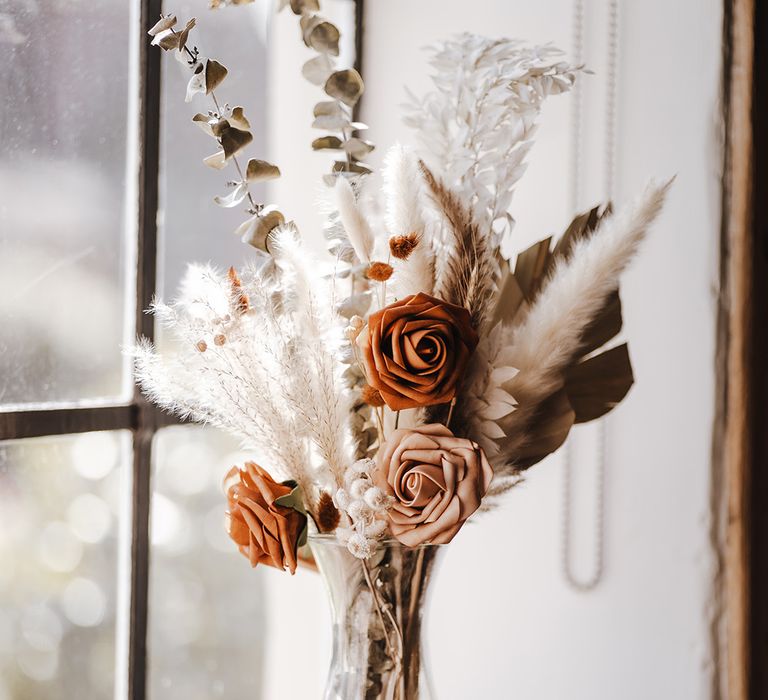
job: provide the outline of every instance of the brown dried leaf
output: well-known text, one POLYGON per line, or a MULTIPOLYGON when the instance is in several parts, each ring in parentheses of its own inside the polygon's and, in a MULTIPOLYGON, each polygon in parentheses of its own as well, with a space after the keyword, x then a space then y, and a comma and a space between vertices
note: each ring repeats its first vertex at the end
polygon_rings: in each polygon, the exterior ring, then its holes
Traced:
POLYGON ((556 450, 564 443, 575 421, 576 415, 565 390, 561 388, 545 400, 540 406, 535 417, 531 422, 531 428, 529 437, 516 454, 515 465, 522 470, 528 468, 556 450))
POLYGON ((214 59, 207 59, 205 63, 205 93, 209 94, 219 86, 225 78, 228 72, 225 66, 224 66, 214 59))
POLYGON ((184 50, 190 33, 195 26, 196 22, 195 18, 191 18, 187 23, 185 27, 179 35, 178 49, 180 52, 184 50))
POLYGON ((316 103, 313 109, 313 117, 328 116, 345 116, 344 111, 339 102, 335 100, 323 101, 316 103))
POLYGON ((248 145, 253 139, 251 132, 235 128, 230 126, 222 131, 220 138, 220 142, 227 160, 248 145))
POLYGON ((201 128, 202 131, 212 137, 217 137, 212 127, 216 120, 209 115, 199 113, 193 116, 192 121, 201 128))
POLYGON ((247 220, 236 229, 235 233, 240 236, 243 242, 263 251, 268 253, 268 240, 270 232, 275 228, 285 223, 284 215, 277 210, 273 210, 260 215, 256 215, 247 220))
POLYGON ((549 261, 551 236, 534 244, 518 255, 515 265, 514 275, 520 288, 527 300, 531 300, 538 290, 549 261))
POLYGON ((175 26, 177 22, 176 16, 172 14, 166 16, 162 16, 160 20, 148 31, 148 35, 154 36, 175 26))
POLYGON ((353 107, 364 92, 364 83, 359 73, 354 68, 334 72, 327 80, 324 87, 326 93, 330 96, 341 101, 349 107, 353 107))
POLYGON ((361 174, 369 174, 373 171, 368 167, 361 163, 349 163, 346 161, 335 161, 332 168, 332 172, 343 172, 361 174))
POLYGON ((320 10, 319 0, 290 0, 289 4, 294 14, 301 15, 305 13, 316 12, 320 10))
POLYGON ((525 296, 517 280, 516 276, 512 274, 508 264, 504 263, 503 270, 504 270, 498 292, 496 306, 492 320, 492 326, 499 322, 512 323, 525 300, 525 296))
POLYGON ((312 150, 340 150, 342 147, 342 143, 341 139, 335 136, 329 135, 315 139, 312 143, 312 150))
POLYGON ((621 301, 617 290, 608 297, 604 306, 582 333, 582 343, 575 355, 574 359, 580 358, 590 354, 607 343, 620 332, 623 324, 622 317, 621 301))
POLYGON ((278 166, 263 160, 255 159, 249 159, 246 170, 246 179, 252 182, 269 180, 279 178, 281 174, 278 166))
POLYGON ((333 56, 339 56, 339 44, 340 34, 338 28, 330 22, 316 15, 311 17, 302 16, 301 23, 304 41, 306 45, 322 54, 329 54, 333 56))
POLYGON ((243 107, 237 106, 232 109, 232 113, 228 120, 231 125, 239 129, 248 130, 250 129, 250 124, 245 116, 243 107))
POLYGON ((159 46, 165 51, 169 51, 178 48, 180 35, 170 32, 168 33, 159 35, 152 43, 159 46))
POLYGON ((601 417, 611 410, 626 396, 634 381, 627 344, 625 343, 590 358, 568 369, 565 374, 565 390, 574 409, 577 423, 587 422, 601 417))

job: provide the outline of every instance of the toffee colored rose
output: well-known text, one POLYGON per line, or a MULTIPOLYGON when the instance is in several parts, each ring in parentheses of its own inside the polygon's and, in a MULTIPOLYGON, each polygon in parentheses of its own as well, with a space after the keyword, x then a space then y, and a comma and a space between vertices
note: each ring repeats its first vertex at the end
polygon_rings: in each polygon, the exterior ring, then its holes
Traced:
POLYGON ((389 409, 396 410, 446 403, 452 400, 469 359, 478 342, 478 336, 471 324, 469 313, 465 309, 419 292, 404 298, 370 315, 367 325, 357 338, 357 344, 362 352, 369 384, 380 392, 389 409))
POLYGON ((400 429, 393 432, 379 451, 374 479, 377 485, 388 495, 394 497, 396 503, 389 511, 390 529, 394 537, 407 546, 415 546, 425 543, 444 544, 450 541, 467 520, 479 507, 493 477, 493 471, 481 448, 471 440, 455 437, 448 428, 439 424, 430 424, 411 429, 400 429))
POLYGON ((229 506, 227 517, 229 535, 238 546, 241 553, 247 557, 253 567, 261 563, 283 570, 287 567, 293 575, 297 565, 297 551, 300 539, 307 525, 307 517, 296 509, 275 503, 277 499, 289 495, 293 489, 291 485, 278 483, 263 469, 253 462, 246 462, 244 468, 235 467, 229 471, 224 480, 229 506))

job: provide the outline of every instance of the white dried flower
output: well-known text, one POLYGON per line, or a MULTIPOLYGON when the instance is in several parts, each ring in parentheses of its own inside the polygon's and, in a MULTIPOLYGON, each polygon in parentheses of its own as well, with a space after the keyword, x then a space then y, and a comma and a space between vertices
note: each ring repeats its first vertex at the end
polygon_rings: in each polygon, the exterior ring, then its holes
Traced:
POLYGON ((370 481, 365 478, 359 478, 352 482, 349 488, 349 493, 352 499, 362 499, 367 490, 370 488, 370 481))
POLYGON ((354 533, 347 539, 347 547, 351 554, 357 558, 362 559, 366 559, 370 557, 373 552, 375 545, 375 540, 369 539, 363 535, 358 533, 354 533))

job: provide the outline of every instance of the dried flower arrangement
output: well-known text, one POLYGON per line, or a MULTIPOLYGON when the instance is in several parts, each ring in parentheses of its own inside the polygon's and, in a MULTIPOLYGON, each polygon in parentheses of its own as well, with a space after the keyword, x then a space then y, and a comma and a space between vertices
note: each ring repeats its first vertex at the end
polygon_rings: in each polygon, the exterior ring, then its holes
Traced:
MULTIPOLYGON (((382 540, 393 537, 407 547, 450 542, 472 514, 497 506, 500 497, 520 482, 523 472, 562 445, 574 424, 598 419, 622 401, 634 381, 626 343, 608 347, 623 326, 618 281, 662 207, 669 184, 653 184, 615 214, 609 204, 576 216, 559 239, 546 238, 508 261, 501 251, 515 224, 509 212, 514 189, 523 173, 544 99, 569 91, 583 68, 566 63, 557 49, 463 34, 431 50, 434 89, 421 98, 411 95, 405 122, 417 132, 418 151, 394 145, 385 156, 381 188, 371 188, 372 170, 362 162, 374 146, 357 135, 367 127, 353 119, 353 109, 364 89, 355 69, 336 70, 339 30, 320 16, 317 0, 282 1, 299 17, 303 41, 319 54, 303 66, 304 77, 323 88, 328 98, 315 106, 313 126, 327 131, 311 147, 341 152, 326 180, 333 205, 325 230, 331 265, 314 260, 294 225, 275 207, 256 203, 248 183, 281 175, 276 165, 252 158, 243 169, 237 155, 253 140, 242 108, 222 106, 215 93, 228 73, 218 61, 203 58, 188 42, 194 19, 177 32, 175 16, 163 17, 151 31, 154 42, 190 67, 187 101, 199 94, 211 97, 213 109, 192 118, 219 146, 204 163, 218 169, 232 163, 239 177, 216 203, 229 208, 246 201, 248 217, 237 233, 262 252, 260 264, 237 271, 191 266, 177 301, 154 304, 152 312, 181 341, 173 355, 163 356, 144 340, 135 349, 136 376, 146 394, 166 410, 234 432, 258 460, 232 470, 226 480, 231 537, 250 561, 295 571, 307 530, 334 534, 364 566, 382 540), (384 216, 373 216, 373 200, 384 216)), ((214 0, 212 6, 242 3, 214 0)))

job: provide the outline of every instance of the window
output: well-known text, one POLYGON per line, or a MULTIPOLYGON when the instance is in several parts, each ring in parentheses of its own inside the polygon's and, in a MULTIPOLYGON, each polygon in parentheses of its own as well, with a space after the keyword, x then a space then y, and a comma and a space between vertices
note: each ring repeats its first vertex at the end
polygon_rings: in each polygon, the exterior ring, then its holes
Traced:
MULTIPOLYGON (((161 13, 160 0, 104 0, 100 3, 0 1, 0 54, 4 67, 0 110, 0 426, 0 699, 19 697, 153 698, 167 700, 261 695, 259 621, 265 617, 259 577, 251 578, 224 534, 220 480, 226 468, 243 459, 233 442, 211 429, 179 424, 147 403, 134 388, 129 360, 120 351, 139 334, 154 339, 153 318, 144 313, 156 291, 169 297, 177 286, 186 262, 201 259, 223 265, 246 258, 250 251, 229 233, 239 222, 235 211, 215 209, 210 200, 224 180, 200 164, 211 144, 187 123, 196 106, 183 103, 185 80, 145 35, 161 13), (244 632, 242 616, 252 621, 244 632)), ((208 14, 208 0, 178 0, 171 9, 181 17, 205 17, 194 40, 233 69, 225 92, 243 103, 254 130, 254 150, 263 152, 267 138, 267 70, 267 37, 269 2, 208 14)), ((345 14, 348 39, 354 33, 350 0, 328 0, 328 12, 345 14)))

